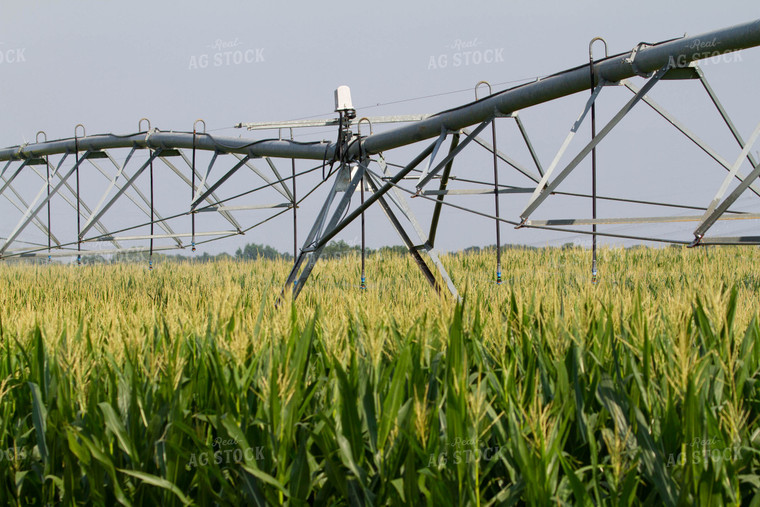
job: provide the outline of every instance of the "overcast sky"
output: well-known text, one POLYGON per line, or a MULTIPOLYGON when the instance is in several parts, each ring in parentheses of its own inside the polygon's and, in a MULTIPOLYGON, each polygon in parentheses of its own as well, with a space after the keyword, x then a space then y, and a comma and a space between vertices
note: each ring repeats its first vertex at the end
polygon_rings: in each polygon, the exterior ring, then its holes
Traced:
MULTIPOLYGON (((589 39, 602 35, 613 53, 628 51, 641 41, 652 42, 709 31, 760 18, 758 1, 644 1, 633 3, 593 1, 357 2, 198 2, 30 1, 3 0, 0 21, 0 146, 32 142, 38 130, 45 130, 49 139, 72 137, 76 123, 84 124, 88 133, 134 133, 142 116, 161 130, 191 131, 195 120, 201 117, 214 136, 276 137, 276 132, 244 132, 231 126, 243 122, 334 116, 333 89, 349 84, 359 116, 435 112, 473 100, 473 86, 482 79, 491 82, 495 90, 586 63, 589 39)), ((726 172, 641 104, 599 148, 599 190, 602 194, 707 206, 726 172)), ((746 139, 759 121, 760 49, 751 49, 730 57, 706 62, 703 70, 746 139)), ((733 163, 739 151, 697 82, 670 82, 657 85, 651 95, 733 163)), ((587 93, 521 112, 544 167, 548 165, 586 101, 587 93)), ((445 250, 495 243, 493 222, 453 210, 444 211, 438 245, 445 250)), ((291 217, 284 216, 245 235, 209 245, 207 252, 231 251, 248 242, 271 244, 281 250, 292 250, 291 217)), ((576 235, 520 230, 504 225, 502 242, 541 245, 589 241, 576 235)), ((536 218, 589 217, 588 201, 557 198, 536 211, 536 218)), ((487 153, 472 146, 470 156, 455 164, 454 175, 489 180, 493 173, 487 153)), ((533 167, 512 120, 498 120, 499 146, 527 166, 533 167)), ((613 226, 602 230, 661 235, 689 240, 694 223, 652 227, 613 226)), ((400 243, 378 210, 369 213, 369 246, 400 243)), ((625 89, 604 90, 598 102, 598 122, 606 122, 631 95, 625 89)), ((656 216, 674 212, 659 208, 617 207, 600 203, 600 216, 656 216)), ((299 237, 304 238, 325 193, 319 190, 300 210, 299 237)), ((530 196, 502 196, 502 217, 516 220, 530 196)), ((564 184, 568 190, 589 191, 589 163, 584 164, 564 184)), ((187 204, 189 189, 167 185, 160 197, 178 208, 187 204)), ((492 198, 451 197, 454 202, 492 213, 492 198)), ((300 139, 335 139, 334 128, 296 132, 300 139)), ((754 221, 716 228, 720 233, 751 233, 758 228, 754 221)), ((502 166, 501 182, 525 187, 530 181, 502 166)), ((94 201, 108 182, 98 174, 85 181, 94 201)), ((384 154, 389 161, 404 165, 415 153, 408 149, 384 154)), ((0 229, 6 235, 21 215, 11 208, 0 229)), ((585 125, 570 149, 573 155, 590 137, 585 125)), ((758 211, 758 197, 743 199, 735 209, 758 211)), ((339 237, 356 243, 359 231, 357 223, 339 237)), ((415 209, 426 222, 431 206, 415 201, 415 209)), ((241 213, 241 223, 255 223, 254 210, 241 213)), ((27 191, 33 196, 41 183, 31 179, 27 191)), ((290 172, 290 161, 275 161, 282 172, 290 172)), ((239 192, 242 181, 222 194, 239 192)), ((301 192, 316 182, 305 178, 301 192)), ((298 170, 313 166, 305 161, 298 170)))

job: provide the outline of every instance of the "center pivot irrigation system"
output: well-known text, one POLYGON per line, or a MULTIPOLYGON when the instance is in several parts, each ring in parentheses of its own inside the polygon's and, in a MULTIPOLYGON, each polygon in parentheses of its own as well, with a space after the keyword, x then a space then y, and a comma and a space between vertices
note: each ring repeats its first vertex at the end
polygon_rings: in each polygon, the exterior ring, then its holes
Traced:
MULTIPOLYGON (((434 115, 357 118, 347 86, 340 86, 335 93, 337 119, 238 124, 239 129, 277 131, 277 138, 256 140, 207 134, 201 119, 190 132, 159 131, 143 118, 135 135, 90 135, 78 124, 73 138, 49 141, 41 131, 34 143, 0 150, 0 194, 17 212, 3 214, 7 233, 0 247, 1 258, 71 256, 139 252, 184 248, 244 233, 283 214, 292 214, 295 263, 283 290, 292 287, 294 298, 299 294, 326 245, 358 217, 362 224, 362 285, 364 289, 364 213, 371 206, 378 203, 433 288, 458 294, 434 247, 443 205, 494 220, 497 245, 501 246, 500 224, 587 234, 593 238, 592 280, 596 281, 596 236, 694 245, 760 244, 760 236, 705 236, 717 220, 760 219, 760 214, 729 209, 748 190, 760 198, 760 188, 754 184, 760 173, 760 167, 750 151, 760 134, 760 124, 745 141, 695 62, 707 58, 760 45, 760 20, 704 34, 651 44, 641 43, 628 52, 608 57, 606 43, 598 37, 591 41, 587 64, 492 94, 489 83, 477 83, 475 101, 434 115), (645 103, 728 172, 712 200, 705 207, 596 195, 596 146, 640 103, 645 103), (739 155, 731 163, 647 95, 657 83, 667 80, 698 80, 738 145, 739 155), (542 166, 518 111, 584 91, 591 92, 586 105, 548 167, 542 166), (650 224, 696 221, 693 238, 635 236, 596 230, 600 224, 650 224), (592 218, 530 219, 536 210, 553 194, 590 199, 592 218), (489 151, 493 162, 493 180, 484 181, 453 174, 455 159, 472 144, 489 151), (597 218, 597 200, 688 210, 694 215, 597 218), (514 121, 534 167, 527 167, 497 148, 496 122, 499 117, 514 121), (633 97, 597 132, 595 104, 602 90, 612 87, 627 87, 633 97), (299 250, 296 233, 298 206, 325 183, 331 186, 302 246, 299 250), (558 187, 591 154, 591 193, 564 192, 558 187), (499 201, 502 194, 528 194, 527 203, 516 221, 500 217, 499 201), (337 141, 295 142, 293 131, 328 126, 337 127, 337 141), (559 164, 586 117, 590 116, 592 137, 567 164, 559 164), (387 152, 427 140, 434 140, 403 166, 386 162, 387 152), (484 196, 493 200, 493 213, 450 202, 453 195, 484 196), (409 207, 407 196, 431 202, 432 214, 429 227, 424 227, 409 207), (504 184, 504 170, 524 181, 522 186, 504 184), (595 61, 592 50, 597 42, 604 43, 605 57, 595 61), (290 159, 289 171, 280 171, 272 159, 290 159), (296 171, 296 161, 313 160, 308 169, 296 171), (489 96, 477 99, 480 85, 488 86, 489 96), (299 196, 296 181, 312 183, 299 196), (376 133, 372 129, 380 124, 399 124, 376 133), (351 199, 358 192, 361 203, 351 211, 351 199), (746 159, 752 168, 748 175, 739 172, 746 159), (238 215, 257 216, 247 226, 238 215), (476 188, 452 188, 451 184, 464 182, 476 188), (645 84, 639 88, 629 80, 644 77, 645 84), (491 140, 482 137, 490 124, 491 140)), ((500 247, 496 249, 496 282, 501 283, 500 247)))

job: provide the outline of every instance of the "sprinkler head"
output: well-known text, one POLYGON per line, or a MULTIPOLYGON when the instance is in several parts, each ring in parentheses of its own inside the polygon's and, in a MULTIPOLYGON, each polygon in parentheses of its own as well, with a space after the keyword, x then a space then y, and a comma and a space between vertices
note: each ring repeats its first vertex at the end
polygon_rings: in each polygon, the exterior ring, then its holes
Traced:
POLYGON ((191 244, 192 248, 192 252, 195 252, 196 250, 195 242, 193 241, 191 244))

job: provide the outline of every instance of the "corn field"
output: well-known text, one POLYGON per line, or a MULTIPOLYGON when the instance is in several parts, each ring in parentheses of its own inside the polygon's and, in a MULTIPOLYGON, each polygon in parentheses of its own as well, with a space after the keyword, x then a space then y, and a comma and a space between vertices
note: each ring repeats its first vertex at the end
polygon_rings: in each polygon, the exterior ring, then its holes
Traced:
POLYGON ((367 261, 368 289, 359 290, 359 259, 352 257, 320 263, 297 301, 274 306, 290 267, 286 261, 220 262, 205 264, 158 264, 151 272, 142 264, 87 266, 3 264, 0 271, 0 504, 187 505, 635 505, 760 505, 760 325, 757 318, 760 289, 760 249, 601 249, 599 284, 590 284, 589 253, 581 249, 505 250, 502 286, 494 284, 494 252, 446 255, 442 259, 464 296, 459 303, 428 288, 409 256, 372 256, 367 261))

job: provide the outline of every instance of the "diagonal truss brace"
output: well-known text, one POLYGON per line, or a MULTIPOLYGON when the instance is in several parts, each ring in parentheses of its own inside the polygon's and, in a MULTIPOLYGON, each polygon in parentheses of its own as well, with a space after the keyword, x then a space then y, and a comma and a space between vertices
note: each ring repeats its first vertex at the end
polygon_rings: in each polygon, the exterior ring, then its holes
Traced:
MULTIPOLYGON (((444 168, 472 141, 480 134, 493 119, 492 118, 483 122, 477 127, 462 141, 453 149, 449 153, 446 157, 442 160, 419 181, 416 186, 418 193, 421 192, 422 188, 428 183, 444 168)), ((441 138, 436 142, 436 146, 440 145, 441 138)))
MULTIPOLYGON (((522 174, 537 184, 544 175, 543 167, 534 148, 526 129, 518 113, 512 113, 506 117, 514 119, 527 148, 538 171, 538 175, 533 172, 501 151, 497 149, 495 153, 497 157, 522 174)), ((489 152, 494 154, 494 147, 487 141, 477 136, 474 141, 489 152)), ((468 129, 461 129, 464 134, 469 135, 470 133, 468 129)), ((575 132, 575 128, 568 137, 571 139, 575 132)), ((565 143, 569 143, 568 139, 565 143)), ((601 90, 601 83, 599 88, 601 90)))
MULTIPOLYGON (((417 248, 400 222, 393 212, 385 197, 381 196, 378 200, 383 210, 407 247, 410 253, 430 285, 440 294, 441 288, 435 276, 422 258, 417 248)), ((435 250, 431 248, 426 248, 426 253, 436 265, 441 273, 445 276, 446 282, 450 290, 455 297, 459 297, 456 289, 447 274, 437 255, 435 250)), ((377 192, 380 188, 377 182, 370 176, 367 181, 372 191, 377 192)), ((417 229, 420 225, 415 221, 412 222, 417 229)), ((410 218, 409 214, 406 218, 410 218)))
MULTIPOLYGON (((501 151, 497 149, 496 154, 497 157, 522 174, 537 184, 543 175, 536 175, 516 161, 501 151)), ((477 136, 474 141, 490 153, 494 152, 493 146, 487 141, 477 136)), ((469 135, 470 131, 463 128, 462 132, 467 135, 469 135)))
MULTIPOLYGON (((437 196, 431 220, 427 243, 432 247, 435 243, 436 236, 444 199, 446 194, 441 193, 437 196)), ((439 189, 440 193, 446 191, 453 163, 453 158, 445 167, 440 182, 439 189)), ((449 152, 450 153, 456 148, 459 142, 460 134, 456 132, 452 137, 449 152)), ((380 160, 383 171, 387 173, 385 161, 382 157, 380 160)))
POLYGON ((424 184, 422 182, 429 173, 433 163, 442 144, 448 135, 448 130, 444 127, 442 127, 439 136, 436 141, 435 146, 424 171, 422 171, 418 179, 417 186, 420 187, 424 184))
MULTIPOLYGON (((135 185, 132 189, 137 196, 141 199, 144 205, 139 202, 129 191, 125 192, 126 197, 134 203, 147 217, 151 217, 151 212, 149 208, 151 207, 151 200, 135 185)), ((154 209, 153 212, 155 218, 154 222, 169 235, 175 234, 169 224, 165 220, 161 213, 154 209)), ((90 158, 89 163, 99 170, 104 177, 110 179, 109 174, 90 158)), ((109 152, 107 154, 108 158, 117 170, 120 169, 120 165, 114 159, 109 152)), ((183 248, 182 241, 178 238, 174 240, 179 248, 183 248)), ((116 187, 122 188, 117 182, 116 187)))
POLYGON ((540 196, 562 157, 569 146, 572 140, 580 128, 604 86, 604 82, 600 82, 593 92, 590 98, 588 99, 583 111, 571 128, 571 129, 547 170, 541 178, 527 206, 532 205, 540 196))
MULTIPOLYGON (((625 117, 633 108, 670 69, 672 65, 668 64, 659 70, 644 86, 603 128, 556 177, 551 183, 547 184, 548 180, 552 173, 561 154, 559 153, 537 187, 529 203, 520 215, 523 225, 530 216, 557 187, 625 117)), ((593 103, 595 98, 589 100, 588 109, 593 103)))
MULTIPOLYGON (((709 83, 700 67, 696 66, 695 71, 700 81, 707 93, 713 103, 737 142, 742 149, 744 146, 744 142, 742 137, 738 130, 729 116, 709 83)), ((750 151, 747 155, 748 160, 753 167, 757 166, 758 162, 750 151)), ((753 189, 756 194, 760 195, 760 194, 753 189)))
MULTIPOLYGON (((46 180, 45 184, 41 189, 11 233, 8 238, 0 249, 1 256, 18 237, 23 230, 32 222, 37 215, 75 172, 81 163, 86 159, 90 152, 89 149, 69 170, 65 175, 61 176, 59 181, 50 191, 49 195, 46 196, 38 206, 37 202, 41 199, 48 187, 48 181, 46 180), (37 207, 31 210, 36 204, 37 207)), ((64 154, 54 174, 57 174, 59 169, 66 157, 64 154)))
MULTIPOLYGON (((641 100, 655 111, 720 165, 728 171, 731 171, 732 165, 703 140, 696 135, 681 122, 673 116, 664 108, 649 97, 646 96, 641 100)), ((640 89, 625 80, 622 84, 627 88, 634 93, 639 93, 640 89)), ((749 187, 756 195, 760 196, 760 188, 753 184, 749 187)), ((739 181, 743 181, 745 177, 741 172, 737 172, 735 176, 739 181)), ((752 157, 750 161, 753 167, 757 165, 752 157)), ((725 121, 730 122, 727 116, 723 116, 725 121)), ((739 142, 740 145, 743 149, 743 142, 739 142)), ((738 132, 735 132, 734 136, 738 136, 738 132)), ((740 135, 737 140, 741 139, 740 135)))
POLYGON ((707 210, 702 221, 694 231, 695 239, 695 243, 698 243, 705 233, 718 219, 739 197, 750 185, 750 183, 760 176, 760 166, 756 166, 752 172, 719 204, 718 203, 727 190, 730 183, 737 173, 739 168, 743 161, 747 156, 751 148, 760 136, 760 123, 756 128, 748 142, 744 147, 731 170, 724 180, 716 195, 707 210))
MULTIPOLYGON (((321 249, 336 235, 391 189, 396 184, 411 172, 431 154, 435 146, 434 142, 419 154, 392 178, 381 187, 376 189, 365 201, 365 202, 339 222, 334 220, 342 215, 336 213, 333 218, 335 224, 323 232, 322 231, 329 209, 336 195, 338 182, 337 178, 305 242, 304 247, 299 254, 284 287, 278 303, 282 300, 284 293, 291 285, 296 284, 293 288, 293 295, 294 299, 298 296, 316 260, 311 253, 317 253, 316 258, 321 253, 321 249), (307 259, 309 257, 307 266, 296 283, 299 269, 307 259)), ((353 179, 349 187, 352 193, 356 186, 353 179)), ((364 168, 360 167, 356 176, 364 172, 364 168)), ((350 199, 350 194, 346 193, 343 200, 350 199)))
MULTIPOLYGON (((205 188, 208 177, 219 155, 219 151, 215 150, 208 166, 207 170, 200 183, 199 188, 205 188)), ((198 195, 197 194, 197 189, 193 189, 196 193, 194 194, 193 203, 197 200, 198 195)))
MULTIPOLYGON (((210 197, 217 188, 223 184, 228 179, 239 169, 248 162, 249 158, 248 156, 241 156, 238 162, 218 180, 213 184, 209 186, 205 192, 195 198, 191 204, 191 211, 194 211, 199 204, 210 197)), ((201 183, 201 188, 205 186, 205 181, 201 183)))
MULTIPOLYGON (((29 205, 12 185, 8 184, 7 188, 13 193, 20 203, 20 204, 13 200, 10 196, 5 193, 3 195, 12 205, 22 213, 24 213, 29 207, 29 205)), ((35 226, 47 236, 49 235, 50 239, 55 243, 58 248, 62 245, 57 238, 43 222, 38 218, 34 219, 35 226)), ((0 181, 6 182, 4 178, 0 175, 0 181)))
MULTIPOLYGON (((89 206, 86 204, 80 194, 78 197, 76 191, 67 181, 64 185, 71 195, 69 198, 64 192, 58 192, 58 194, 75 212, 78 208, 76 202, 78 199, 79 206, 83 209, 82 216, 86 218, 90 216, 92 212, 89 206)), ((43 182, 47 182, 48 180, 46 176, 34 166, 30 166, 33 170, 43 182)), ((103 234, 107 234, 109 233, 106 227, 99 221, 95 223, 95 227, 103 234)), ((51 181, 55 176, 60 177, 55 170, 51 175, 51 181)), ((112 241, 115 247, 119 247, 118 242, 112 241)), ((52 164, 48 163, 48 167, 52 168, 52 164)))
POLYGON ((513 116, 523 139, 535 164, 540 176, 543 177, 543 167, 537 155, 523 123, 518 113, 514 113, 513 116))
MULTIPOLYGON (((184 182, 189 186, 192 186, 191 180, 184 175, 179 168, 175 165, 166 157, 159 157, 162 162, 168 167, 184 182)), ((230 217, 229 212, 223 211, 219 211, 220 215, 224 217, 225 219, 239 230, 241 229, 240 226, 234 218, 230 217)), ((219 200, 217 196, 213 193, 205 200, 211 205, 215 205, 219 200)), ((187 163, 190 168, 192 165, 185 154, 180 150, 178 150, 183 160, 187 163)))
POLYGON ((109 185, 106 189, 101 198, 97 204, 94 209, 99 212, 106 199, 112 190, 117 184, 118 180, 122 175, 133 155, 135 153, 136 147, 132 147, 132 148, 125 159, 124 163, 120 165, 116 165, 117 169, 117 172, 111 180, 109 185))
MULTIPOLYGON (((333 186, 327 199, 290 273, 283 291, 295 282, 293 289, 293 299, 297 297, 309 276, 327 243, 326 237, 335 230, 347 208, 355 189, 364 176, 364 167, 360 166, 346 188, 327 226, 323 229, 330 208, 338 192, 338 188, 341 183, 341 178, 336 176, 333 186), (305 261, 307 263, 299 275, 299 270, 305 261)), ((349 165, 343 165, 340 170, 345 171, 349 170, 349 165)))
MULTIPOLYGON (((231 213, 224 211, 219 211, 220 214, 239 231, 243 228, 232 215, 231 213)), ((179 150, 180 155, 192 173, 194 173, 199 180, 201 177, 197 170, 193 168, 193 163, 182 150, 179 150)), ((192 194, 193 196, 197 195, 198 188, 192 188, 192 182, 174 168, 177 173, 192 189, 192 194)), ((172 167, 168 162, 166 158, 162 158, 163 161, 172 167)), ((219 200, 216 196, 212 194, 214 199, 219 200)))
MULTIPOLYGON (((391 188, 390 198, 411 224, 415 231, 422 249, 428 256, 436 267, 439 273, 446 284, 448 289, 455 298, 459 297, 458 291, 439 258, 437 249, 431 244, 430 239, 413 213, 406 200, 399 190, 395 186, 391 188)), ((380 199, 381 205, 389 219, 400 234, 403 240, 408 237, 401 224, 393 214, 390 208, 386 209, 387 203, 384 199, 380 199)), ((365 165, 365 169, 368 175, 368 182, 374 192, 379 188, 379 181, 374 180, 373 175, 365 165)), ((383 159, 380 159, 380 166, 387 178, 391 176, 388 171, 383 159)), ((406 244, 413 256, 418 248, 413 244, 406 244)), ((427 266, 423 267, 420 266, 427 278, 427 266)), ((437 288, 435 280, 433 277, 433 286, 437 288)), ((419 260, 416 259, 419 265, 419 260)))
MULTIPOLYGON (((90 218, 82 228, 80 235, 80 239, 84 237, 84 236, 89 230, 108 210, 116 201, 123 194, 130 188, 142 173, 154 160, 160 156, 162 149, 153 151, 146 162, 133 174, 108 202, 91 214, 90 218)), ((111 186, 108 191, 113 187, 111 186)), ((115 179, 113 181, 115 185, 115 179)))
MULTIPOLYGON (((3 184, 0 188, 0 195, 9 187, 16 177, 20 174, 22 170, 29 162, 29 159, 23 161, 14 173, 7 178, 8 179, 3 178, 3 184)), ((10 165, 10 160, 9 163, 10 165)))
MULTIPOLYGON (((285 185, 285 181, 280 174, 276 166, 273 162, 270 157, 264 157, 266 161, 270 167, 276 178, 279 185, 285 192, 287 198, 292 202, 294 201, 293 195, 287 185, 285 185)), ((273 185, 274 189, 278 189, 278 185, 273 185)), ((272 182, 265 180, 271 184, 272 182)))
MULTIPOLYGON (((278 192, 284 197, 292 201, 292 196, 290 191, 284 183, 284 181, 279 175, 279 173, 269 157, 264 157, 269 163, 275 175, 279 179, 273 181, 252 163, 250 155, 248 155, 249 160, 244 164, 256 174, 270 186, 278 192)), ((242 160, 243 156, 234 152, 233 154, 238 160, 242 160)))

